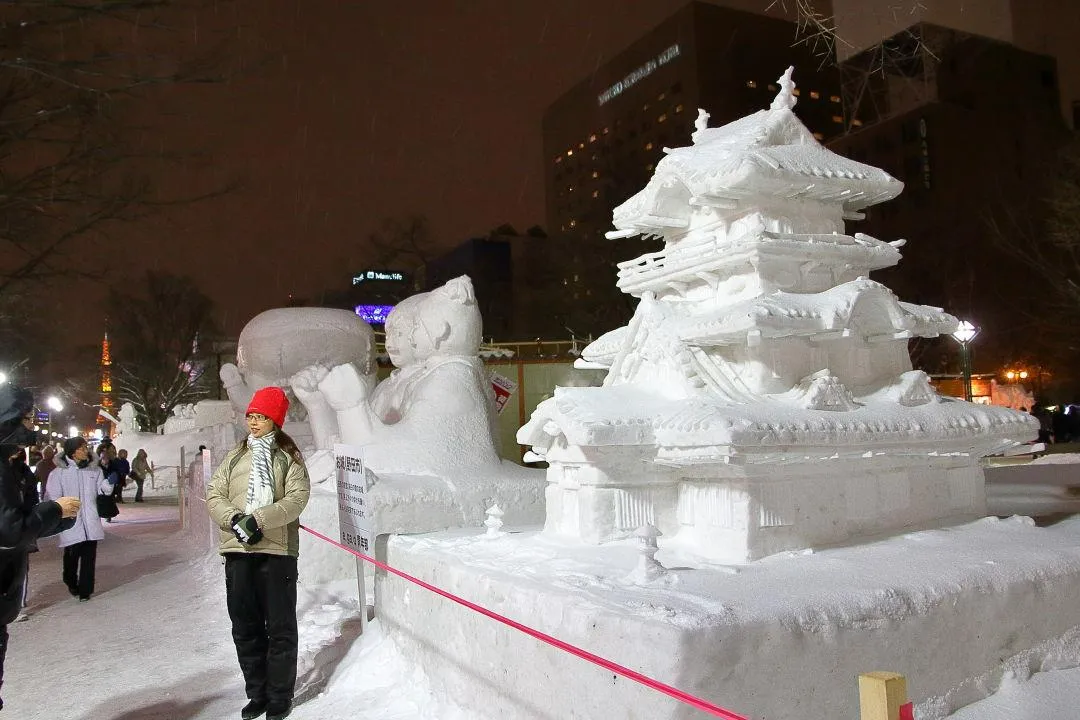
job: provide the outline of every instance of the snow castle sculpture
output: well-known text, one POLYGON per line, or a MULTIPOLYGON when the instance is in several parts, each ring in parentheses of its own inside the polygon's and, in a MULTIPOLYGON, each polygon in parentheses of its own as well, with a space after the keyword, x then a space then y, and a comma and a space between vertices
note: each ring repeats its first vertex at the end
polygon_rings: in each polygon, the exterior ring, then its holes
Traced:
POLYGON ((861 219, 860 209, 897 197, 904 185, 881 170, 836 155, 820 145, 792 112, 796 101, 790 68, 771 107, 719 128, 707 128, 707 114, 700 110, 692 146, 667 150, 646 187, 615 210, 613 238, 644 234, 664 237, 665 249, 619 265, 618 287, 641 300, 629 325, 605 334, 583 351, 581 363, 609 369, 603 388, 561 388, 539 406, 517 437, 549 462, 545 532, 596 543, 624 537, 647 523, 707 558, 734 562, 866 536, 886 530, 984 515, 985 498, 980 458, 1035 436, 1035 423, 1026 414, 939 397, 923 372, 911 370, 907 340, 952 332, 957 320, 940 309, 900 302, 887 287, 867 278, 868 272, 897 264, 903 241, 883 242, 863 234, 845 235, 844 221, 861 219))

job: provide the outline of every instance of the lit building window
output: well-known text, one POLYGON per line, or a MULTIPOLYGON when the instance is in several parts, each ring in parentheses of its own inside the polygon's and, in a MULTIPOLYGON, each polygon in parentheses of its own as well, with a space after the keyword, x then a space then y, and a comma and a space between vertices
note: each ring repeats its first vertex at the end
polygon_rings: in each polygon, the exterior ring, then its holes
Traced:
POLYGON ((659 101, 663 101, 666 97, 666 93, 663 92, 658 95, 657 100, 659 101))
POLYGON ((796 97, 801 95, 801 91, 799 88, 795 88, 792 90, 792 94, 796 97))
POLYGON ((649 142, 644 145, 646 151, 651 151, 653 148, 653 143, 649 142))
POLYGON ((594 198, 598 198, 599 196, 599 190, 593 190, 592 193, 592 197, 594 198))
POLYGON ((599 173, 597 170, 593 170, 595 171, 592 171, 592 178, 594 178, 594 179, 599 177, 599 173))
POLYGON ((579 143, 578 148, 579 149, 584 149, 584 143, 579 143))
POLYGON ((556 157, 554 162, 557 164, 562 162, 563 158, 563 156, 561 155, 556 157))
POLYGON ((609 134, 610 128, 608 127, 604 127, 602 131, 602 134, 605 135, 609 134))
POLYGON ((566 153, 566 154, 568 157, 573 156, 574 151, 572 150, 574 149, 568 149, 566 153))
POLYGON ((824 136, 823 134, 819 132, 814 132, 813 136, 816 140, 820 141, 824 140, 824 136))
POLYGON ((861 120, 857 119, 853 119, 852 124, 852 125, 856 127, 860 127, 864 124, 861 120))
MULTIPOLYGON (((572 219, 569 223, 569 227, 574 229, 577 225, 577 224, 576 220, 572 219)), ((565 285, 565 281, 564 279, 564 283, 565 285)))
POLYGON ((811 99, 817 100, 820 99, 820 93, 816 91, 811 91, 810 94, 811 99))
POLYGON ((650 106, 647 102, 643 106, 643 110, 646 111, 648 111, 650 106))
POLYGON ((841 98, 839 96, 833 95, 829 97, 830 101, 831 102, 839 104, 841 102, 841 98))
POLYGON ((752 80, 748 80, 745 85, 749 88, 755 88, 758 86, 757 85, 756 81, 752 80))
POLYGON ((665 122, 667 118, 667 114, 663 114, 658 117, 658 122, 661 123, 665 122))
POLYGON ((571 185, 572 186, 568 186, 567 192, 570 193, 571 193, 574 191, 574 187, 571 185))
POLYGON ((590 143, 595 142, 597 139, 597 135, 594 133, 590 135, 589 140, 590 143))
POLYGON ((683 105, 681 104, 677 104, 674 111, 676 113, 681 113, 683 110, 683 105))
POLYGON ((831 120, 835 123, 839 124, 843 124, 843 117, 838 115, 834 115, 831 120))

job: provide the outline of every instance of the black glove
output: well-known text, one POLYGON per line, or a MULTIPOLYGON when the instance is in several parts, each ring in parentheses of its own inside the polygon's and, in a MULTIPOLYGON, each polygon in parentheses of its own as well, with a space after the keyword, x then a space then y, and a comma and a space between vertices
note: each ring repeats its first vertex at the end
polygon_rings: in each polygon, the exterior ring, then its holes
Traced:
POLYGON ((238 514, 232 518, 232 529, 234 534, 241 543, 249 545, 257 544, 263 538, 263 534, 257 523, 256 519, 251 514, 243 515, 238 514))

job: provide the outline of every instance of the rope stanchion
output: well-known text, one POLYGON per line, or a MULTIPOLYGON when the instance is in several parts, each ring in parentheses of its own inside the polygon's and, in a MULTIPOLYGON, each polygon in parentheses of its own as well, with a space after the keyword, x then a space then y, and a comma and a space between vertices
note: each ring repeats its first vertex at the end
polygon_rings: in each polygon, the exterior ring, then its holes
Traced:
POLYGON ((364 554, 304 525, 300 525, 301 529, 377 567, 485 616, 522 632, 534 638, 662 693, 711 715, 729 720, 749 720, 744 716, 738 714, 594 654, 522 624, 439 588, 364 554))

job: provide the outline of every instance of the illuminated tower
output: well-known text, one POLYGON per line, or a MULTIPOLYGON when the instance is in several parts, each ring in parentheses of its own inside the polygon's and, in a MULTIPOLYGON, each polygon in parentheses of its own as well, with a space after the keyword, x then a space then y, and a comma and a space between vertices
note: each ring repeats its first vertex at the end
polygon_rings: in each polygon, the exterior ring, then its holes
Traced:
MULTIPOLYGON (((112 397, 111 370, 111 360, 109 340, 107 330, 104 336, 102 345, 101 368, 101 407, 110 414, 114 414, 114 405, 112 397)), ((107 421, 103 417, 99 416, 98 420, 103 423, 107 421)))

